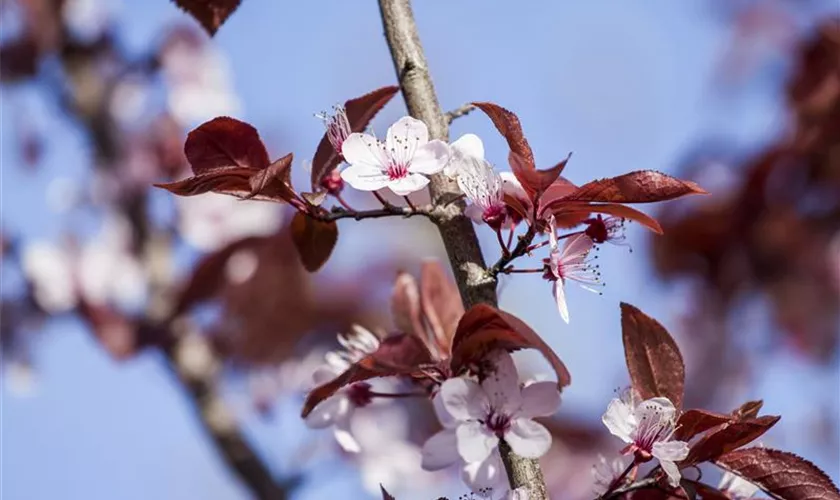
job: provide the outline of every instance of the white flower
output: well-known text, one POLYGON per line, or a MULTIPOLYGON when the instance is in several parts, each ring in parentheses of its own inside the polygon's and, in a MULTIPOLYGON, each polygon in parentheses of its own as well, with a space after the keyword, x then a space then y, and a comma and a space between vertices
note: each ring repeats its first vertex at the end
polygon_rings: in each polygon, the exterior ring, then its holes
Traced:
MULTIPOLYGON (((343 388, 325 400, 319 403, 306 418, 305 422, 308 427, 318 429, 334 426, 334 435, 340 446, 347 452, 356 453, 362 450, 350 429, 351 419, 355 410, 371 403, 373 397, 370 383, 359 382, 343 388)), ((347 369, 351 365, 379 348, 379 339, 373 333, 355 324, 350 334, 339 334, 338 340, 343 349, 329 352, 324 356, 328 364, 314 371, 313 378, 316 385, 328 382, 347 369)))
POLYGON ((550 220, 549 229, 550 246, 551 250, 549 258, 545 262, 547 269, 544 277, 553 282, 553 294, 559 312, 564 322, 569 323, 569 313, 564 290, 566 280, 572 280, 582 284, 583 288, 593 291, 588 285, 595 286, 600 284, 599 272, 588 263, 586 259, 594 244, 591 238, 584 234, 578 234, 568 237, 563 249, 559 248, 554 219, 553 215, 550 220))
POLYGON ((233 197, 215 193, 208 193, 193 197, 176 197, 176 203, 179 209, 178 229, 186 242, 197 249, 208 252, 218 249, 236 240, 249 236, 269 235, 275 232, 282 222, 283 212, 274 204, 248 200, 239 200, 233 197))
POLYGON ((48 312, 53 313, 65 312, 75 307, 78 301, 77 285, 73 267, 75 263, 74 259, 68 252, 61 248, 47 243, 37 242, 25 245, 22 254, 22 265, 23 271, 33 288, 34 297, 38 304, 48 312))
POLYGON ((593 489, 593 493, 597 496, 601 496, 608 492, 611 487, 618 486, 613 484, 625 471, 632 461, 629 457, 623 456, 616 456, 610 462, 600 453, 597 462, 593 465, 591 470, 594 482, 593 489))
POLYGON ((721 478, 718 488, 734 500, 745 500, 751 498, 758 492, 759 488, 755 484, 744 479, 740 476, 727 471, 725 471, 721 478))
POLYGON ((406 195, 424 188, 430 182, 427 176, 440 172, 448 162, 450 154, 449 145, 439 140, 428 141, 428 128, 422 121, 409 117, 403 117, 388 129, 385 143, 370 134, 352 133, 343 143, 341 152, 345 160, 350 166, 341 172, 341 178, 357 190, 374 191, 387 187, 398 195, 406 195))
POLYGON ((479 160, 484 160, 484 148, 481 140, 476 134, 466 134, 450 144, 451 154, 449 161, 443 171, 446 176, 453 177, 458 177, 466 161, 474 159, 479 160))
POLYGON ((502 180, 499 175, 487 161, 475 158, 467 158, 464 162, 457 178, 457 182, 461 190, 472 204, 466 208, 465 214, 479 224, 486 223, 495 229, 499 229, 506 220, 507 208, 503 200, 502 180))
POLYGON ((443 383, 434 401, 435 411, 444 429, 430 438, 423 446, 423 469, 438 470, 457 463, 465 463, 464 480, 475 490, 496 484, 505 474, 498 451, 499 440, 503 438, 516 454, 529 458, 538 458, 547 452, 551 444, 551 435, 545 427, 533 421, 534 417, 552 415, 560 404, 560 396, 555 382, 537 382, 522 388, 511 355, 501 351, 494 359, 494 371, 480 384, 465 378, 452 378, 443 383))
POLYGON ((613 398, 601 420, 612 434, 618 437, 628 444, 624 451, 626 453, 634 453, 637 461, 645 461, 656 458, 667 475, 672 486, 678 485, 681 475, 676 463, 686 458, 689 452, 688 443, 672 439, 676 424, 676 409, 668 398, 658 397, 637 403, 632 391, 626 392, 623 398, 613 398))

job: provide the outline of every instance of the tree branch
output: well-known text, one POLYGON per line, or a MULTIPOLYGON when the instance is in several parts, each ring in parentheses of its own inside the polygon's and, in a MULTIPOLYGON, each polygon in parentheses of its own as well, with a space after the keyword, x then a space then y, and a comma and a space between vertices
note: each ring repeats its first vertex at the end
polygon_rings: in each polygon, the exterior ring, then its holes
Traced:
POLYGON ((365 210, 359 211, 343 209, 338 207, 334 208, 329 212, 325 212, 310 214, 313 218, 326 222, 334 221, 344 219, 353 219, 357 220, 398 216, 406 218, 414 216, 421 216, 430 217, 433 210, 433 206, 399 207, 391 205, 378 209, 365 210))
MULTIPOLYGON (((436 96, 409 0, 378 0, 386 37, 401 87, 410 115, 425 122, 428 127, 431 138, 448 141, 448 121, 442 112, 436 96)), ((439 230, 457 282, 460 294, 466 308, 481 303, 497 305, 495 277, 487 273, 486 266, 472 222, 463 213, 465 201, 450 202, 461 194, 456 182, 439 173, 431 178, 430 191, 435 210, 434 220, 439 230)), ((505 443, 500 448, 512 490, 523 486, 529 490, 531 500, 547 500, 544 481, 538 461, 526 459, 515 455, 505 443)))
POLYGON ((465 116, 477 108, 472 104, 466 104, 457 108, 446 113, 445 116, 447 123, 451 123, 456 119, 460 117, 465 116))
POLYGON ((597 500, 610 500, 632 491, 654 487, 658 482, 658 478, 647 478, 615 489, 603 496, 597 498, 597 500))

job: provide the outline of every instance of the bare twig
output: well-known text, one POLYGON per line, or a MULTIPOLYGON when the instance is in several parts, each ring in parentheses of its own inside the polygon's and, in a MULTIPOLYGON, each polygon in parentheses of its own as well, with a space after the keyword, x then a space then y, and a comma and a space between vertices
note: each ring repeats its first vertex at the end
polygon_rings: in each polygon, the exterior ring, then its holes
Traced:
POLYGON ((615 489, 607 494, 598 498, 597 500, 610 500, 632 491, 655 487, 658 482, 658 478, 647 478, 615 489))
POLYGON ((507 254, 503 254, 501 258, 491 267, 486 272, 495 279, 499 273, 503 271, 512 261, 526 254, 536 234, 536 233, 532 225, 528 230, 525 235, 522 236, 514 249, 507 254))
MULTIPOLYGON (((386 37, 401 87, 410 115, 425 122, 433 139, 448 140, 448 122, 441 110, 435 92, 411 8, 410 0, 378 0, 386 37)), ((440 173, 431 178, 430 187, 432 202, 436 207, 434 220, 437 224, 453 270, 465 308, 481 303, 497 305, 496 286, 496 274, 488 274, 484 260, 472 222, 463 213, 465 204, 463 200, 446 205, 448 201, 461 194, 455 181, 440 173)), ((527 488, 531 500, 547 500, 546 487, 538 461, 517 456, 506 444, 501 444, 500 450, 512 489, 523 487, 527 488)), ((523 252, 531 241, 516 246, 523 252)))
POLYGON ((465 104, 457 108, 446 113, 445 114, 445 118, 447 123, 451 123, 456 119, 460 117, 465 116, 471 112, 476 109, 474 105, 470 104, 465 104))
POLYGON ((358 220, 398 216, 405 217, 420 216, 431 217, 432 211, 432 206, 399 207, 388 204, 388 206, 378 209, 358 211, 339 208, 335 208, 330 212, 326 212, 310 214, 312 217, 326 222, 344 219, 353 219, 358 220))

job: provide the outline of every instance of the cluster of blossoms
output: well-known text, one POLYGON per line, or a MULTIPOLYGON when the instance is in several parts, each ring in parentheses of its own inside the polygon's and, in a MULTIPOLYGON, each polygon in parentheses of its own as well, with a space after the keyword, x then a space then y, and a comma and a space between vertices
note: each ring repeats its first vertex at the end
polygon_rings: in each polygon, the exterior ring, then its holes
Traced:
MULTIPOLYGON (((407 116, 400 119, 389 128, 384 142, 369 133, 352 133, 345 108, 336 106, 332 115, 325 113, 316 115, 324 121, 329 142, 348 166, 339 172, 334 171, 322 179, 320 186, 329 193, 337 196, 346 183, 357 190, 372 191, 388 188, 397 195, 405 196, 425 188, 429 182, 428 176, 441 172, 454 179, 468 202, 465 214, 477 224, 485 224, 498 233, 504 252, 509 253, 515 230, 525 218, 508 204, 507 199, 527 208, 532 204, 526 191, 513 172, 499 172, 486 160, 483 141, 475 134, 466 134, 450 144, 437 140, 429 140, 428 129, 422 121, 407 116), (504 228, 509 231, 507 245, 503 241, 501 232, 504 228)), ((587 228, 561 236, 567 240, 561 249, 553 214, 547 216, 542 231, 548 234, 549 257, 544 260, 543 277, 552 284, 552 291, 561 317, 568 323, 569 315, 564 287, 568 281, 578 282, 589 290, 601 285, 600 274, 588 258, 596 244, 608 242, 620 245, 624 240, 624 218, 612 216, 599 215, 580 221, 587 228)), ((563 179, 562 184, 570 190, 575 186, 563 179)))

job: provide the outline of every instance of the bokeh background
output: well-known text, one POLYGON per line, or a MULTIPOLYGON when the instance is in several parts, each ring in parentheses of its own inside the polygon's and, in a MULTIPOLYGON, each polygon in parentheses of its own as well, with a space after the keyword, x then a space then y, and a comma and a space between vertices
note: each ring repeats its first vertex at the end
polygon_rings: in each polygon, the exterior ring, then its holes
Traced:
MULTIPOLYGON (((395 405, 360 416, 356 427, 365 451, 355 456, 340 452, 328 431, 309 431, 298 417, 303 391, 335 334, 355 322, 388 331, 390 286, 398 269, 417 272, 422 258, 445 258, 435 229, 421 221, 344 221, 335 255, 315 277, 303 273, 283 227, 290 217, 284 207, 212 195, 178 199, 150 186, 188 173, 181 151, 186 131, 217 115, 230 115, 256 125, 273 158, 295 152, 294 179, 302 189, 309 183, 306 167, 324 130, 313 114, 396 80, 373 0, 290 2, 246 0, 212 40, 185 14, 165 0, 3 0, 0 4, 0 105, 2 109, 2 416, 0 496, 6 499, 241 499, 252 495, 226 463, 203 426, 208 402, 195 396, 206 388, 257 455, 293 498, 375 498, 379 482, 402 500, 464 494, 455 474, 420 473, 418 447, 430 429, 426 410, 395 405), (174 367, 185 343, 216 366, 210 385, 197 389, 174 367), (167 332, 155 326, 192 279, 201 299, 167 332)), ((840 477, 840 376, 837 351, 840 302, 840 9, 836 0, 710 0, 627 2, 460 2, 416 2, 415 11, 440 100, 447 110, 473 100, 494 101, 518 113, 539 164, 549 165, 574 152, 565 174, 576 184, 637 169, 655 169, 697 181, 713 194, 643 209, 661 218, 668 234, 656 238, 634 224, 627 228, 627 247, 605 245, 598 254, 607 285, 602 297, 573 287, 568 296, 572 324, 563 324, 553 306, 549 286, 535 275, 503 280, 500 305, 529 322, 562 356, 575 379, 553 424, 555 448, 544 460, 553 498, 588 498, 595 454, 619 449, 598 420, 616 389, 628 384, 620 338, 618 302, 631 302, 661 321, 677 338, 687 359, 688 404, 726 412, 751 399, 764 399, 766 412, 783 418, 761 443, 807 456, 837 482, 840 477)), ((452 138, 471 131, 484 138, 488 159, 505 169, 506 146, 487 119, 476 112, 453 123, 452 138)), ((405 112, 398 97, 372 123, 378 133, 405 112)), ((492 231, 478 228, 489 261, 499 254, 492 231)), ((537 356, 518 357, 534 374, 545 370, 537 356)), ((360 193, 349 193, 351 204, 373 204, 360 193)))

